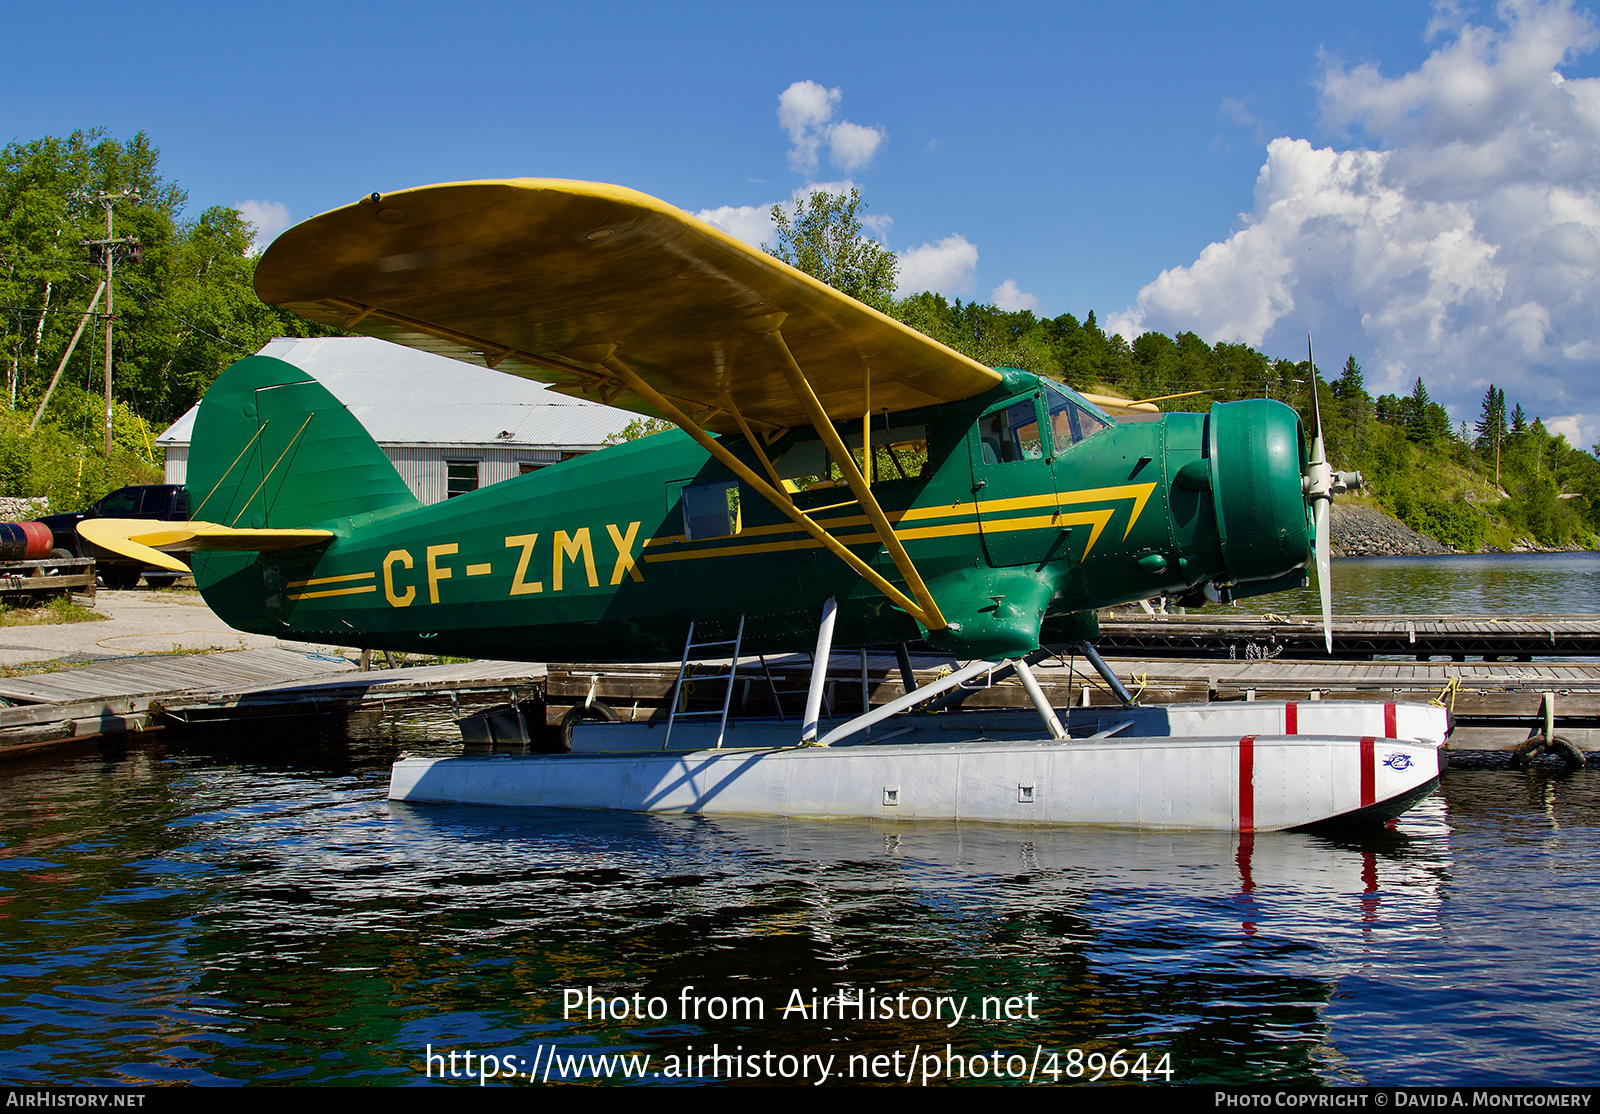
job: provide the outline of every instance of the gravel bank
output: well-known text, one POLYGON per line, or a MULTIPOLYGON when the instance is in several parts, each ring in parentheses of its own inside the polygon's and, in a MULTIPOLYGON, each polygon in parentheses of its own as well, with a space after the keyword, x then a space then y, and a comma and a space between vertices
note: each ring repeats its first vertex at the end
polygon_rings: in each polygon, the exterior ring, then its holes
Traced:
POLYGON ((1331 509, 1331 551, 1336 556, 1419 555, 1449 554, 1455 551, 1432 538, 1418 533, 1376 507, 1336 504, 1331 509))

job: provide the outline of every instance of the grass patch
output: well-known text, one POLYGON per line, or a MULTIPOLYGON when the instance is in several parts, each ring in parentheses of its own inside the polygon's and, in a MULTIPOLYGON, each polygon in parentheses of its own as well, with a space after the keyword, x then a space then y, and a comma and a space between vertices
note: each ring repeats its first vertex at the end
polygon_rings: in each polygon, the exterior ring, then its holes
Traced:
POLYGON ((95 663, 86 661, 82 662, 72 662, 59 659, 51 659, 31 662, 26 662, 10 666, 0 666, 0 677, 8 678, 32 676, 72 670, 95 663))
POLYGON ((0 602, 0 626, 52 625, 66 623, 105 621, 110 617, 75 602, 70 595, 65 593, 54 597, 40 606, 30 607, 14 607, 0 602))

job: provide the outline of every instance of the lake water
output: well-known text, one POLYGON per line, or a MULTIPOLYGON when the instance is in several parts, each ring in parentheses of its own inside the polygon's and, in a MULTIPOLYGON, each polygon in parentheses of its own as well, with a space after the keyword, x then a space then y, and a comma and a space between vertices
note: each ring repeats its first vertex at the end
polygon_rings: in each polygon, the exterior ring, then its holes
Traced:
MULTIPOLYGON (((1335 614, 1480 615, 1600 614, 1600 553, 1469 554, 1446 557, 1372 557, 1335 559, 1332 563, 1332 595, 1335 614)), ((1308 589, 1242 600, 1240 606, 1254 612, 1270 611, 1282 614, 1316 614, 1321 610, 1315 582, 1308 589)))
MULTIPOLYGON (((491 1063, 519 1085, 635 1069, 650 1083, 790 1075, 795 1082, 942 1081, 1030 1084, 1141 1072, 1152 1082, 1600 1084, 1599 881, 1592 863, 1600 817, 1600 769, 1567 776, 1493 768, 1451 769, 1440 792, 1388 829, 1357 838, 1001 828, 967 824, 808 823, 397 805, 384 800, 388 766, 399 750, 448 750, 449 721, 362 721, 336 740, 275 734, 0 763, 0 1080, 10 1083, 410 1084, 491 1063)), ((1592 557, 1515 557, 1526 565, 1433 591, 1464 599, 1534 599, 1504 609, 1569 611, 1600 567, 1592 557)), ((1388 559, 1336 562, 1336 579, 1388 559)), ((1442 582, 1480 558, 1446 558, 1442 582)))

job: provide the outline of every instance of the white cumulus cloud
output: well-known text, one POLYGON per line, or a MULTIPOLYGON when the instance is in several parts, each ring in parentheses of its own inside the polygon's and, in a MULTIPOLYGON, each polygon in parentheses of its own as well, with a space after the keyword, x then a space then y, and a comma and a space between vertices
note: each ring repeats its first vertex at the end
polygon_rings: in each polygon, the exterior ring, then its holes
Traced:
POLYGON ((897 282, 897 296, 904 296, 925 291, 933 291, 949 295, 970 293, 975 283, 975 269, 979 258, 977 248, 960 234, 952 234, 935 243, 926 243, 899 253, 899 268, 897 282))
POLYGON ((848 172, 867 167, 887 136, 885 129, 861 125, 845 120, 834 121, 834 113, 842 98, 842 91, 837 87, 830 89, 810 80, 794 82, 780 94, 777 113, 780 126, 787 132, 791 145, 788 157, 792 169, 809 174, 817 169, 820 149, 827 146, 830 161, 836 168, 848 172))
POLYGON ((991 295, 992 302, 998 308, 1004 311, 1011 312, 1022 310, 1038 310, 1039 300, 1035 295, 1021 291, 1016 282, 1008 278, 999 286, 994 289, 991 295))
POLYGON ((1503 386, 1529 410, 1589 441, 1598 432, 1585 416, 1600 409, 1600 238, 1600 79, 1566 79, 1557 67, 1600 44, 1600 31, 1570 0, 1506 0, 1493 26, 1479 26, 1443 10, 1429 31, 1447 38, 1416 71, 1389 78, 1375 67, 1324 58, 1319 91, 1324 124, 1364 137, 1366 144, 1337 149, 1287 137, 1272 140, 1239 232, 1204 249, 1192 264, 1167 269, 1139 292, 1136 307, 1107 321, 1127 336, 1150 327, 1171 333, 1190 328, 1210 340, 1241 340, 1281 355, 1295 351, 1309 329, 1325 353, 1355 352, 1366 366, 1369 388, 1404 391, 1417 376, 1460 417, 1472 418, 1488 382, 1503 386))
POLYGON ((259 253, 274 239, 289 227, 292 222, 287 206, 279 201, 245 200, 234 206, 248 222, 254 226, 255 232, 252 242, 252 252, 259 253))
MULTIPOLYGON (((715 226, 744 241, 757 247, 775 242, 776 227, 771 214, 774 203, 756 206, 723 206, 697 211, 694 215, 699 219, 715 226)), ((857 185, 849 178, 838 181, 814 183, 795 188, 787 201, 775 203, 791 220, 795 217, 804 201, 814 192, 823 192, 846 198, 857 185)), ((892 224, 892 218, 886 215, 858 214, 863 225, 881 240, 885 239, 888 227, 892 224)))
POLYGON ((772 243, 776 229, 771 217, 771 205, 761 206, 725 206, 702 210, 693 214, 699 219, 719 228, 733 236, 759 248, 765 243, 772 243))
POLYGON ((885 133, 879 129, 843 121, 829 130, 830 160, 836 167, 847 172, 868 166, 885 137, 885 133))

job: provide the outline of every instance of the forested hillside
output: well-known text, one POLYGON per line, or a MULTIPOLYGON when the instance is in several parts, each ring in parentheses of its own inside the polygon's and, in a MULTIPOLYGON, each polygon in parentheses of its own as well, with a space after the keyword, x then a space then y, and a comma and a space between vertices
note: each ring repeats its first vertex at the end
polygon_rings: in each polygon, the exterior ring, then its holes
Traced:
MULTIPOLYGON (((1372 396, 1366 389, 1361 366, 1352 355, 1336 369, 1319 366, 1320 401, 1330 461, 1337 469, 1361 471, 1368 482, 1366 494, 1413 528, 1458 549, 1510 548, 1521 538, 1546 546, 1594 546, 1600 526, 1600 460, 1549 432, 1538 418, 1529 416, 1497 386, 1488 388, 1476 423, 1453 426, 1445 409, 1432 401, 1420 377, 1407 396, 1372 396)), ((1160 399, 1163 410, 1205 409, 1212 402, 1267 396, 1288 402, 1310 420, 1309 374, 1306 359, 1271 358, 1245 344, 1209 343, 1192 333, 1140 335, 1132 344, 1099 328, 1092 310, 1082 322, 1069 313, 1049 320, 924 293, 897 302, 893 312, 908 324, 985 363, 1013 365, 1065 381, 1072 386, 1139 399, 1160 399)))
MULTIPOLYGON (((1459 550, 1509 549, 1524 539, 1548 547, 1600 545, 1600 462, 1522 411, 1499 387, 1488 387, 1477 423, 1453 427, 1446 409, 1432 401, 1420 377, 1407 396, 1371 396, 1353 354, 1334 369, 1319 361, 1319 395, 1329 458, 1337 470, 1360 470, 1367 481, 1365 495, 1413 528, 1459 550)), ((1172 338, 1152 331, 1129 341, 1101 329, 1092 310, 1081 320, 1069 313, 1051 319, 925 292, 894 300, 894 253, 863 234, 863 201, 854 189, 848 196, 817 191, 791 212, 773 207, 777 241, 766 250, 985 364, 1014 366, 1055 378, 1077 388, 1157 402, 1165 410, 1206 410, 1212 401, 1273 397, 1296 407, 1310 425, 1310 368, 1305 358, 1273 358, 1245 344, 1210 342, 1188 331, 1172 338)))

